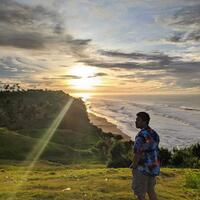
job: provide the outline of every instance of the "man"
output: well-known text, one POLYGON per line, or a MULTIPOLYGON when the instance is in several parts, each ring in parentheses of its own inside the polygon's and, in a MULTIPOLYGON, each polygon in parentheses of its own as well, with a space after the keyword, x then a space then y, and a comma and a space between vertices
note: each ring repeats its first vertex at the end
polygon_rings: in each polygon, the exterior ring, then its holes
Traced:
POLYGON ((145 200, 145 194, 147 193, 149 197, 150 200, 157 200, 157 196, 155 191, 156 177, 159 173, 160 169, 160 164, 158 152, 159 138, 158 134, 152 129, 149 126, 150 117, 148 113, 144 112, 139 112, 138 114, 137 112, 137 117, 135 122, 136 128, 137 128, 141 129, 139 133, 136 135, 133 150, 134 148, 134 158, 133 162, 131 166, 133 169, 133 179, 132 188, 134 192, 138 199, 139 200, 145 200))

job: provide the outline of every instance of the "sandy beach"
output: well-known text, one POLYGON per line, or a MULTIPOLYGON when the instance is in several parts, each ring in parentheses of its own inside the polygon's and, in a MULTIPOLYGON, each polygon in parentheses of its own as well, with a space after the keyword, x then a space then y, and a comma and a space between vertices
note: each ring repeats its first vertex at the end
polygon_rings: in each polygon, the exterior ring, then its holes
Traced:
POLYGON ((111 132, 111 133, 121 135, 124 139, 125 140, 130 140, 131 138, 120 130, 121 129, 118 129, 116 125, 107 121, 105 118, 97 116, 92 113, 88 112, 88 116, 90 120, 91 123, 100 128, 106 133, 111 132))

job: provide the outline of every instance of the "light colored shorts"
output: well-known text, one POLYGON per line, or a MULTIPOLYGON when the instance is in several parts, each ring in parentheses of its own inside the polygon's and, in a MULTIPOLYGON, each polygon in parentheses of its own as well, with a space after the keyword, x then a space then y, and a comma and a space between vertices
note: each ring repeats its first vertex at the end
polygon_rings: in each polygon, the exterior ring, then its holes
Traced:
POLYGON ((135 195, 143 197, 145 197, 145 194, 151 192, 155 191, 154 190, 154 189, 156 182, 156 177, 145 175, 136 169, 134 169, 132 173, 133 173, 132 187, 132 191, 133 190, 135 195))

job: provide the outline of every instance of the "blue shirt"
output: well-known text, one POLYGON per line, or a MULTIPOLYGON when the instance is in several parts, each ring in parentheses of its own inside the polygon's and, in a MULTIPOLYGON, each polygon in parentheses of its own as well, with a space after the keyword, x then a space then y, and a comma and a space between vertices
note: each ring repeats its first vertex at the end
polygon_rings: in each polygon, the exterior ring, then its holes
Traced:
POLYGON ((137 169, 144 174, 152 176, 155 176, 159 174, 160 170, 159 150, 158 146, 159 144, 159 136, 154 130, 149 127, 146 129, 141 129, 141 131, 137 134, 135 138, 134 149, 134 153, 138 153, 141 154, 141 158, 138 163, 137 169))

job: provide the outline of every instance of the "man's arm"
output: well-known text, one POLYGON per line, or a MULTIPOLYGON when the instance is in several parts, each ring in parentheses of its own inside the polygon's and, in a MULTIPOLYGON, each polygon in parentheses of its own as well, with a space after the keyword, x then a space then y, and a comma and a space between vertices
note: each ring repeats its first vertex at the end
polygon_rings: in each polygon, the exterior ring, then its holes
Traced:
POLYGON ((132 164, 131 163, 130 168, 136 169, 135 168, 137 167, 142 155, 142 154, 137 152, 137 153, 134 154, 134 158, 132 164))
POLYGON ((144 141, 143 137, 136 137, 136 138, 133 150, 134 150, 134 156, 132 164, 130 165, 130 169, 131 168, 135 169, 137 167, 140 160, 142 156, 143 152, 143 147, 144 141))

